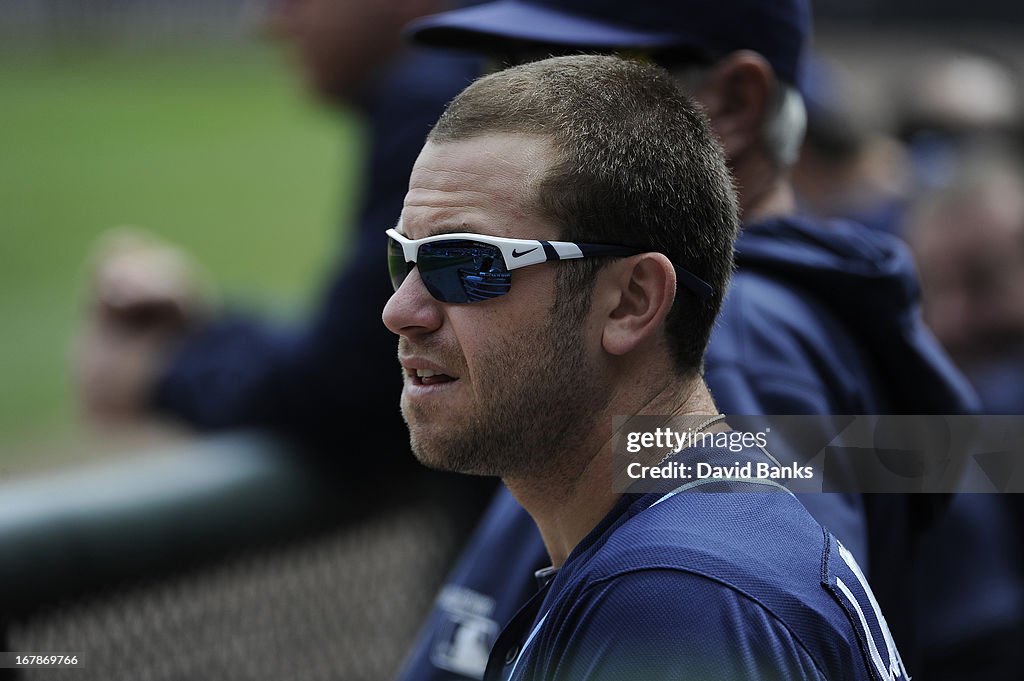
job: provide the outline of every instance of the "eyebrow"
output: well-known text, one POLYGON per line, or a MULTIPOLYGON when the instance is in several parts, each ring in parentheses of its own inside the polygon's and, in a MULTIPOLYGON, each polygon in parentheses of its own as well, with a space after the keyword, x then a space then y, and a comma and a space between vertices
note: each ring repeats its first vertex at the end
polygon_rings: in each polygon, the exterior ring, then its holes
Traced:
POLYGON ((435 236, 460 233, 469 234, 476 234, 476 232, 468 231, 465 229, 457 230, 459 229, 449 229, 441 228, 439 229, 430 231, 422 236, 421 238, 429 238, 435 236))
MULTIPOLYGON (((442 226, 431 230, 419 238, 422 239, 440 235, 461 233, 466 234, 479 234, 466 226, 452 227, 446 227, 442 226)), ((402 226, 402 219, 399 218, 393 228, 404 237, 409 238, 402 226)), ((482 234, 480 236, 486 236, 482 234)))

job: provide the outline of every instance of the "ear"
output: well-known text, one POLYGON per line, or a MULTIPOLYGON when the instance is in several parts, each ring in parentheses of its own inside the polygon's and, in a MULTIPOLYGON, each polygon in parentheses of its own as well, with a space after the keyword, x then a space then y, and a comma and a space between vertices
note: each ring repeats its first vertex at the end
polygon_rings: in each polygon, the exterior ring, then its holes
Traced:
POLYGON ((665 319, 673 304, 676 290, 675 270, 668 258, 661 253, 644 253, 624 260, 615 266, 605 269, 609 279, 602 282, 602 298, 609 303, 607 307, 608 311, 603 320, 602 343, 604 350, 610 354, 620 356, 629 353, 646 341, 662 333, 665 319))
POLYGON ((757 141, 761 133, 778 82, 770 65, 760 54, 747 50, 741 50, 730 54, 715 64, 709 76, 696 94, 705 108, 728 158, 736 158, 757 141))

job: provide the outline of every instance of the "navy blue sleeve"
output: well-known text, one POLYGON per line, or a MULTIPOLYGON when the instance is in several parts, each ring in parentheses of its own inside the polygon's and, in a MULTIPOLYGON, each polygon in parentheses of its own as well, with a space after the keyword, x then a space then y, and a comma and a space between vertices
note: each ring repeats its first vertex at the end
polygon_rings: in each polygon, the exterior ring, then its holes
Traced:
MULTIPOLYGON (((399 403, 401 384, 394 337, 383 325, 379 315, 391 291, 383 268, 384 234, 366 235, 360 239, 349 265, 334 278, 314 318, 299 328, 283 329, 245 317, 228 318, 214 324, 182 344, 159 384, 155 396, 156 407, 205 430, 245 427, 272 429, 298 442, 328 452, 343 446, 347 452, 356 447, 372 452, 408 452, 406 430, 400 418, 399 403), (376 423, 372 428, 368 420, 371 413, 376 423)), ((353 456, 346 465, 366 458, 353 456)))
POLYGON ((592 586, 566 607, 570 612, 550 614, 553 619, 566 622, 559 630, 537 638, 531 657, 540 663, 527 670, 526 678, 563 681, 685 680, 702 681, 713 679, 776 681, 819 680, 826 678, 811 655, 782 622, 755 601, 713 580, 675 570, 647 570, 623 575, 602 584, 592 586))

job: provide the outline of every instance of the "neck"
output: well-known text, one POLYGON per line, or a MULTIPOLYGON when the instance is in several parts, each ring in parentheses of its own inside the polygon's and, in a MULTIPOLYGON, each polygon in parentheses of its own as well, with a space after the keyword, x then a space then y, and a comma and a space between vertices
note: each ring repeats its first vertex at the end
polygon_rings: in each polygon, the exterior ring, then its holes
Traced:
POLYGON ((787 174, 779 170, 771 160, 764 154, 752 149, 746 154, 733 160, 731 164, 737 184, 740 189, 740 206, 743 223, 747 223, 794 213, 796 209, 795 195, 787 174))
POLYGON ((613 415, 714 415, 717 410, 706 386, 699 376, 681 386, 677 381, 670 382, 637 409, 625 409, 621 403, 610 405, 595 422, 594 437, 585 450, 574 452, 551 452, 569 464, 550 479, 504 479, 506 486, 537 524, 553 565, 559 568, 574 548, 609 512, 622 495, 613 491, 612 470, 613 415))

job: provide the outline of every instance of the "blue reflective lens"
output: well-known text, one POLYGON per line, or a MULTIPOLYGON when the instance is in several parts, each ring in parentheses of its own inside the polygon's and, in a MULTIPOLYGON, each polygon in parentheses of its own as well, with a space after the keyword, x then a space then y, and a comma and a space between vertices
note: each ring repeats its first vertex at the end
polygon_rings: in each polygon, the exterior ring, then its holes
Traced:
POLYGON ((428 290, 438 300, 451 303, 466 303, 491 299, 507 293, 511 286, 511 273, 507 270, 500 249, 495 246, 478 242, 459 240, 429 242, 421 246, 417 258, 417 267, 428 290))
MULTIPOLYGON (((426 288, 435 299, 449 303, 466 303, 487 300, 509 293, 511 285, 511 273, 507 270, 501 251, 497 246, 466 240, 442 240, 422 244, 418 249, 415 265, 426 288)), ((389 237, 388 262, 393 287, 397 290, 413 266, 405 261, 401 245, 389 237)))

